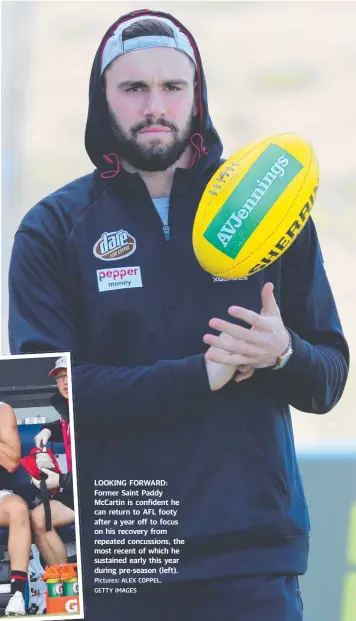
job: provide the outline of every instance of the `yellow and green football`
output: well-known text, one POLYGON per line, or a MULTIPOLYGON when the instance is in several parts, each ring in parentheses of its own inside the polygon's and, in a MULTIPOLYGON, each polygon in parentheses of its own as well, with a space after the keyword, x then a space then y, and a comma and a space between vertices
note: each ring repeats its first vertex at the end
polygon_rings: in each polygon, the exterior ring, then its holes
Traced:
POLYGON ((308 220, 315 199, 319 181, 319 166, 313 147, 305 140, 292 133, 284 133, 271 136, 249 144, 238 151, 223 164, 208 183, 198 206, 193 228, 193 246, 196 257, 202 268, 213 275, 226 279, 242 278, 260 271, 279 258, 295 240, 308 220))

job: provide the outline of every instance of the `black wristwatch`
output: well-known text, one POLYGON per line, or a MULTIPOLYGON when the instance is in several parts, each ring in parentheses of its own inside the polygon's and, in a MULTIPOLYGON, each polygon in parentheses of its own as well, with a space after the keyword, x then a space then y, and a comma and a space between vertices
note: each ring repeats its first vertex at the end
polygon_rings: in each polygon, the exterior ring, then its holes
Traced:
POLYGON ((289 342, 287 347, 285 351, 278 357, 277 362, 275 366, 271 367, 271 370, 278 370, 283 368, 288 362, 293 353, 293 348, 291 335, 289 332, 289 342))

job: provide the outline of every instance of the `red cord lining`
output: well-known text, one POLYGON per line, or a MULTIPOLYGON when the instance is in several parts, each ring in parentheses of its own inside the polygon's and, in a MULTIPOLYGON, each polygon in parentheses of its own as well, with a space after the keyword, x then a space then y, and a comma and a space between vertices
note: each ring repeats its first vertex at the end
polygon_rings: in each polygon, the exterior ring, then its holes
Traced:
POLYGON ((108 154, 104 154, 103 157, 106 162, 110 164, 116 164, 116 169, 103 172, 100 175, 101 178, 108 179, 113 178, 119 173, 120 169, 120 164, 118 155, 113 152, 108 154))

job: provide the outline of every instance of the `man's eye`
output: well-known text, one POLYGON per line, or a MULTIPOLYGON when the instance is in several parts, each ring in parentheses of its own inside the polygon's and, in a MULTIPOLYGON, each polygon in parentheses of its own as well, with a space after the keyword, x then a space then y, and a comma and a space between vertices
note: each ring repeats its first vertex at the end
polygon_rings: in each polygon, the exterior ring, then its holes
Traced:
POLYGON ((174 92, 180 90, 180 88, 174 85, 167 85, 167 89, 174 92))
POLYGON ((139 84, 136 86, 129 86, 129 87, 125 89, 125 93, 139 93, 139 92, 144 90, 144 86, 142 85, 141 87, 139 84))

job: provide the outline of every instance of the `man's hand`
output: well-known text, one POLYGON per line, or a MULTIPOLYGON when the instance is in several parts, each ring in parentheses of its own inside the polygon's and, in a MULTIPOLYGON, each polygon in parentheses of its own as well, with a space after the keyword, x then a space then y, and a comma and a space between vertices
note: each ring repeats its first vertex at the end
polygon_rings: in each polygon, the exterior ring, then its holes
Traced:
MULTIPOLYGON (((215 347, 211 346, 205 355, 205 361, 210 387, 212 391, 218 390, 228 383, 235 374, 235 381, 239 382, 249 378, 254 373, 254 369, 248 365, 244 365, 236 368, 232 366, 215 362, 208 357, 216 352, 217 354, 222 350, 215 347)), ((222 333, 217 337, 220 348, 224 343, 226 347, 233 343, 234 339, 226 334, 222 333)))
POLYGON ((53 466, 53 462, 51 456, 46 451, 42 451, 42 452, 37 453, 35 457, 36 461, 36 464, 39 470, 43 470, 43 468, 52 468, 53 466))
POLYGON ((35 444, 37 448, 41 448, 46 445, 50 438, 52 434, 51 430, 47 428, 43 428, 34 438, 35 444))
POLYGON ((237 369, 236 373, 234 377, 234 381, 237 383, 249 379, 253 374, 255 370, 255 368, 250 365, 241 365, 237 367, 237 369))
MULTIPOLYGON (((205 354, 205 359, 206 369, 209 381, 211 391, 219 390, 231 380, 236 371, 236 367, 217 362, 215 362, 213 356, 218 355, 221 350, 216 347, 211 346, 205 354)), ((228 347, 230 342, 234 340, 228 335, 222 333, 216 338, 220 347, 228 347)))
POLYGON ((273 294, 273 283, 266 283, 262 290, 262 310, 260 315, 250 310, 233 306, 228 309, 229 314, 233 317, 240 319, 253 326, 249 329, 220 319, 214 318, 209 322, 209 326, 221 332, 220 336, 205 334, 203 341, 211 346, 205 355, 207 360, 237 368, 247 364, 249 368, 264 368, 274 366, 277 362, 278 357, 287 349, 289 341, 289 334, 282 321, 279 309, 273 294), (223 335, 230 336, 229 340, 219 338, 223 335))

